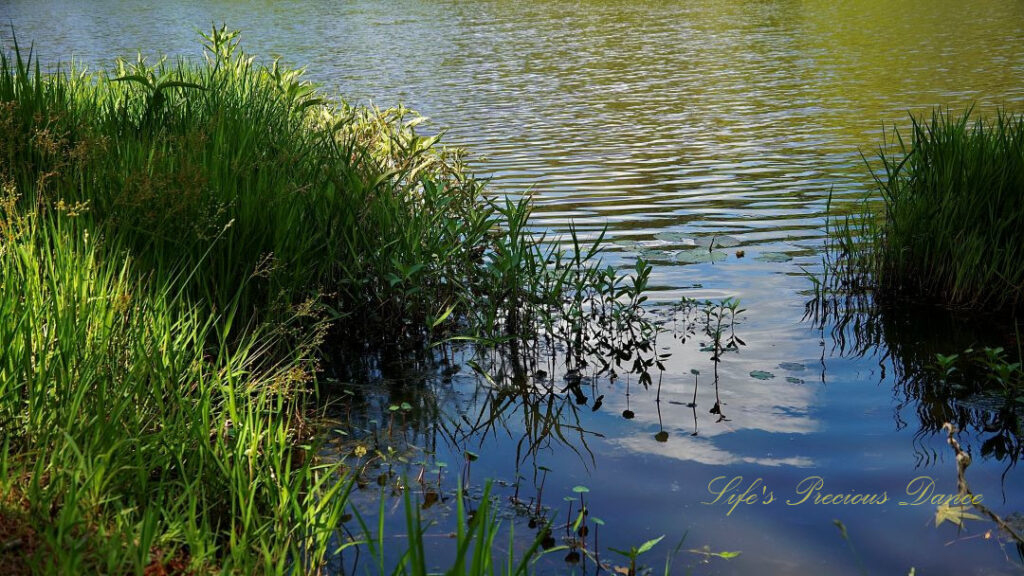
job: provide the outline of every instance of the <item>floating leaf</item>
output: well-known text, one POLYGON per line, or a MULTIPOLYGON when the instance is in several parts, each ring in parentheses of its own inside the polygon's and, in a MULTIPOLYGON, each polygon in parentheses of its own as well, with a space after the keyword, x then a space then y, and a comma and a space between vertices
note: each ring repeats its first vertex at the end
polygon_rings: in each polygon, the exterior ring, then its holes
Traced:
POLYGON ((793 384, 803 384, 806 382, 805 381, 799 378, 794 377, 790 376, 786 376, 786 381, 793 384))
POLYGON ((764 252, 753 259, 757 261, 773 263, 778 263, 791 261, 793 257, 787 253, 779 252, 764 252))
POLYGON ((677 231, 666 231, 664 232, 660 232, 654 235, 655 239, 670 243, 679 244, 690 246, 695 246, 696 244, 695 239, 685 233, 677 231))
POLYGON ((783 362, 777 366, 781 369, 791 371, 802 371, 806 369, 805 365, 799 363, 789 362, 783 362))
POLYGON ((576 486, 571 490, 575 493, 587 493, 591 490, 585 486, 579 485, 576 486))
POLYGON ((727 253, 720 251, 710 251, 705 248, 703 249, 699 248, 697 249, 685 250, 681 251, 675 255, 675 260, 680 263, 689 264, 716 262, 724 260, 728 257, 727 253))
POLYGON ((700 247, 727 248, 738 246, 740 244, 740 240, 736 237, 725 235, 714 235, 712 236, 703 236, 695 239, 695 244, 700 247))
POLYGON ((776 376, 772 373, 767 371, 761 370, 750 371, 750 376, 756 379, 761 380, 767 380, 772 379, 776 376))
POLYGON ((471 461, 476 461, 479 457, 476 453, 467 450, 465 453, 465 457, 468 461, 473 462, 471 461))

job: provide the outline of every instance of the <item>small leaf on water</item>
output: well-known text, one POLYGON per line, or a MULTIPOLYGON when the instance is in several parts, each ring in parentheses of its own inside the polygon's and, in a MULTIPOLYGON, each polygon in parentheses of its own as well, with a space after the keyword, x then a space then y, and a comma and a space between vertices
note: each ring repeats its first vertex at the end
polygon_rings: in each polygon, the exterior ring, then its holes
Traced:
POLYGON ((624 410, 622 414, 622 416, 626 419, 633 419, 635 415, 633 411, 629 410, 624 410))
POLYGON ((401 405, 401 409, 407 411, 412 410, 412 405, 407 402, 402 402, 401 405))
POLYGON ((739 556, 742 553, 739 551, 725 551, 723 552, 713 553, 713 555, 717 556, 724 559, 731 559, 739 556))
POLYGON ((691 237, 682 232, 676 231, 667 231, 655 234, 654 238, 665 242, 681 244, 691 246, 695 246, 696 244, 695 240, 691 237))
POLYGON ((802 371, 806 369, 806 366, 802 364, 793 362, 784 362, 777 365, 781 369, 791 371, 802 371))
POLYGON ((476 453, 467 450, 465 453, 465 457, 468 461, 473 462, 471 461, 476 461, 479 457, 476 453))
POLYGON ((670 434, 666 431, 661 431, 655 435, 655 440, 658 442, 663 443, 667 442, 670 434))
POLYGON ((793 258, 789 254, 781 252, 764 252, 753 259, 757 261, 771 263, 778 263, 791 261, 793 258))
POLYGON ((585 486, 579 485, 576 486, 571 490, 575 493, 589 493, 590 489, 585 486))
POLYGON ((597 525, 603 526, 606 523, 603 520, 597 517, 592 517, 591 520, 597 525))
POLYGON ((804 380, 790 376, 788 376, 787 378, 786 376, 786 381, 793 384, 804 384, 805 382, 804 380))
POLYGON ((675 255, 676 262, 687 264, 693 264, 715 262, 724 260, 728 257, 727 253, 720 251, 709 251, 704 248, 697 248, 695 249, 683 250, 675 255))
POLYGON ((776 376, 772 373, 767 371, 761 370, 750 371, 750 376, 756 379, 761 380, 767 380, 772 379, 776 376))
POLYGON ((740 243, 739 239, 735 237, 726 235, 714 235, 712 236, 704 236, 695 238, 695 244, 700 247, 729 248, 738 246, 740 243))
POLYGON ((690 373, 694 375, 699 375, 700 373, 700 371, 696 369, 692 369, 691 368, 690 373))

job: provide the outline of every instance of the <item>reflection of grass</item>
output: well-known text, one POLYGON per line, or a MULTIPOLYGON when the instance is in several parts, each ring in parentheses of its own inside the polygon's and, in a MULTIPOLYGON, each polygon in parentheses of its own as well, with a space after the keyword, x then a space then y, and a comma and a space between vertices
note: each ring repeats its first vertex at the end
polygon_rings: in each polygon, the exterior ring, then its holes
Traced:
POLYGON ((938 432, 946 421, 994 433, 983 445, 982 453, 1015 462, 1019 451, 1020 423, 1014 406, 1021 387, 1013 384, 1014 360, 985 356, 973 365, 975 378, 964 382, 950 378, 954 352, 989 344, 992 352, 1014 340, 1013 318, 989 318, 981 325, 982 312, 1014 312, 1024 300, 1024 115, 999 113, 995 119, 970 120, 970 111, 960 115, 935 111, 929 119, 914 118, 908 141, 896 131, 894 144, 881 152, 882 171, 876 175, 877 193, 849 213, 849 205, 830 205, 823 273, 814 280, 814 298, 808 304, 805 317, 829 332, 840 354, 877 355, 892 359, 899 389, 906 395, 905 405, 915 405, 921 422, 921 434, 938 432), (936 357, 949 363, 937 372, 931 369, 936 357), (929 307, 935 303, 954 310, 946 312, 929 307), (993 392, 1007 402, 992 404, 993 392))

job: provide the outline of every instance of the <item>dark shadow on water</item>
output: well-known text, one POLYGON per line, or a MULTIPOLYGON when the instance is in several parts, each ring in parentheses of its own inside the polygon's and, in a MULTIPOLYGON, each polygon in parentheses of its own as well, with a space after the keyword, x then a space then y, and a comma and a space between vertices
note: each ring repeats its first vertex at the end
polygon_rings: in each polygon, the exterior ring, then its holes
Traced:
POLYGON ((928 449, 926 439, 942 433, 943 424, 948 422, 979 441, 976 449, 982 457, 1007 462, 1004 474, 1015 466, 1024 449, 1022 425, 1022 402, 993 386, 977 358, 985 348, 1017 351, 1016 329, 1013 319, 985 317, 929 306, 877 305, 867 293, 833 295, 816 294, 806 305, 804 320, 820 330, 822 342, 831 342, 831 348, 822 352, 835 356, 873 359, 881 369, 880 382, 886 380, 888 370, 892 370, 893 393, 896 400, 894 415, 897 429, 915 425, 915 451, 922 465, 931 463, 937 456, 928 449), (952 372, 947 373, 938 359, 959 355, 952 372))

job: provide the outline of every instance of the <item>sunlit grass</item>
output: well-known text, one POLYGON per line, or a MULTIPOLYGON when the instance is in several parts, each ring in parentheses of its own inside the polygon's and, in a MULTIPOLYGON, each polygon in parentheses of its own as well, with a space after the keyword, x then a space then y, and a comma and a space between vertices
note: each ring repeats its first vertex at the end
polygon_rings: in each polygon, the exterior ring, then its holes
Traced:
POLYGON ((840 229, 844 253, 851 255, 851 269, 871 276, 880 296, 892 300, 912 298, 935 302, 952 307, 985 310, 1015 309, 1024 302, 1024 116, 1000 112, 993 118, 972 119, 970 111, 960 115, 935 111, 930 119, 914 118, 908 140, 895 131, 895 143, 881 152, 882 171, 875 175, 885 214, 880 222, 865 214, 854 226, 840 229))

